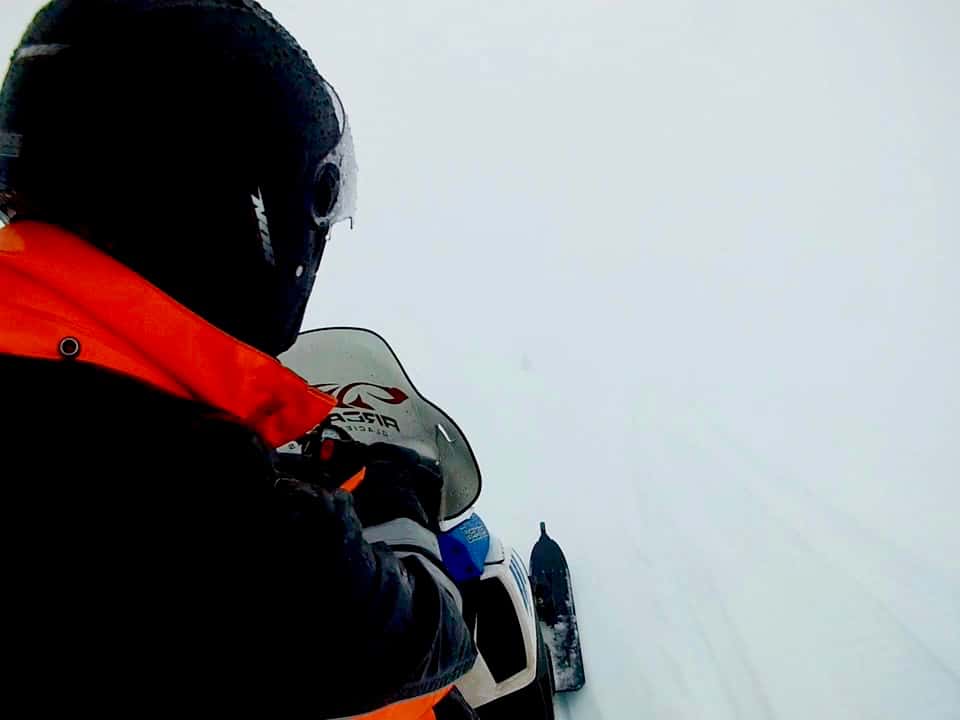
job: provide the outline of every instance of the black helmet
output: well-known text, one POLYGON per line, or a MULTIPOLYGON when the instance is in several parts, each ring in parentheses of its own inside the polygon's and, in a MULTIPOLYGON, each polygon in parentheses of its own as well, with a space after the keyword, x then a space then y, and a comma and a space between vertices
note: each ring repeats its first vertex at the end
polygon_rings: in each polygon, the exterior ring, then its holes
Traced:
POLYGON ((33 219, 54 223, 80 234, 221 329, 273 355, 289 347, 297 334, 331 225, 353 215, 356 169, 346 116, 338 98, 297 42, 253 0, 54 0, 38 12, 15 52, 0 95, 0 211, 6 220, 33 219))

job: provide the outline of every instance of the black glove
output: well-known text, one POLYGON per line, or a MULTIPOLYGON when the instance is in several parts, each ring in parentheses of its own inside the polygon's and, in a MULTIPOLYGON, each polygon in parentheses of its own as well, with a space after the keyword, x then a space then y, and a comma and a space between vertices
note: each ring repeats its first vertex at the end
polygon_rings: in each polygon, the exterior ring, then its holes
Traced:
POLYGON ((377 443, 369 446, 367 451, 366 474, 362 483, 353 493, 356 511, 364 527, 378 525, 400 518, 407 518, 434 532, 438 532, 443 480, 438 465, 425 460, 415 451, 384 443, 377 443))
MULTIPOLYGON (((265 598, 264 607, 275 615, 269 626, 269 639, 281 638, 287 662, 276 668, 283 677, 284 686, 305 699, 320 677, 324 691, 309 700, 318 706, 319 717, 328 718, 358 715, 448 686, 473 667, 477 655, 470 631, 462 617, 456 589, 432 565, 432 557, 413 551, 400 558, 385 541, 366 541, 351 493, 340 490, 331 493, 315 485, 290 478, 279 478, 272 488, 273 522, 264 535, 266 542, 255 547, 265 552, 239 556, 247 570, 250 556, 260 561, 261 573, 252 575, 265 598)), ((263 657, 279 657, 270 644, 263 657)), ((382 499, 367 489, 368 498, 382 499)), ((239 620, 230 630, 243 627, 239 620)))
POLYGON ((470 707, 458 689, 454 688, 441 702, 434 707, 434 713, 437 720, 479 720, 480 717, 473 708, 470 707))

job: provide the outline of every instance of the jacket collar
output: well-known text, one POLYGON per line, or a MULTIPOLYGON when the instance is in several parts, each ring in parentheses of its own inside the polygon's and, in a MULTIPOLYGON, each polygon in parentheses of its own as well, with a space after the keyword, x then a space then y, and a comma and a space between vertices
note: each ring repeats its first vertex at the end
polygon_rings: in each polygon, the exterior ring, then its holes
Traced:
POLYGON ((169 393, 226 411, 257 431, 273 447, 295 439, 322 422, 337 402, 331 397, 316 390, 274 358, 219 330, 123 265, 75 235, 47 224, 23 220, 0 230, 0 353, 34 358, 88 363, 133 377, 169 393))

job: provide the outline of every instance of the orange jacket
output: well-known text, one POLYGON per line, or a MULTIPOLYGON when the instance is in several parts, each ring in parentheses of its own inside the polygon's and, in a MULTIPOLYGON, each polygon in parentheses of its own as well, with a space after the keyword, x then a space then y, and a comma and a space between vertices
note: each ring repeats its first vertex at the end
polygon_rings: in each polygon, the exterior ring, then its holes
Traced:
MULTIPOLYGON (((176 396, 196 401, 229 413, 256 430, 273 448, 299 437, 323 421, 337 402, 331 397, 312 388, 276 360, 217 329, 129 269, 76 236, 47 224, 21 221, 0 231, 0 353, 44 360, 88 363, 131 377, 176 396)), ((366 720, 433 720, 433 707, 448 693, 448 689, 361 716, 366 720)))

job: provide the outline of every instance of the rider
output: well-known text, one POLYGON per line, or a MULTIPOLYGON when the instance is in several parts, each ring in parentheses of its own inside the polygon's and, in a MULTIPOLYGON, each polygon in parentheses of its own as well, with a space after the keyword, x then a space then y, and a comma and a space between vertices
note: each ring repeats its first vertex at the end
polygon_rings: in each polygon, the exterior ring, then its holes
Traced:
MULTIPOLYGON (((296 338, 331 226, 353 214, 355 169, 348 125, 339 98, 291 36, 253 0, 54 0, 37 13, 16 50, 0 94, 0 220, 10 223, 0 231, 0 377, 3 402, 2 446, 6 684, 39 713, 45 706, 71 709, 245 702, 268 695, 277 705, 307 701, 313 716, 434 717, 432 709, 476 659, 457 590, 432 563, 436 542, 426 513, 388 511, 405 478, 385 465, 368 473, 361 502, 293 481, 278 481, 270 449, 304 434, 330 411, 333 400, 309 387, 274 359, 296 338), (383 543, 369 544, 362 535, 385 520, 410 526, 402 559, 389 549, 390 534, 373 528, 383 543), (425 551, 408 553, 412 535, 425 551)), ((406 490, 428 508, 440 491, 420 483, 406 490)))

